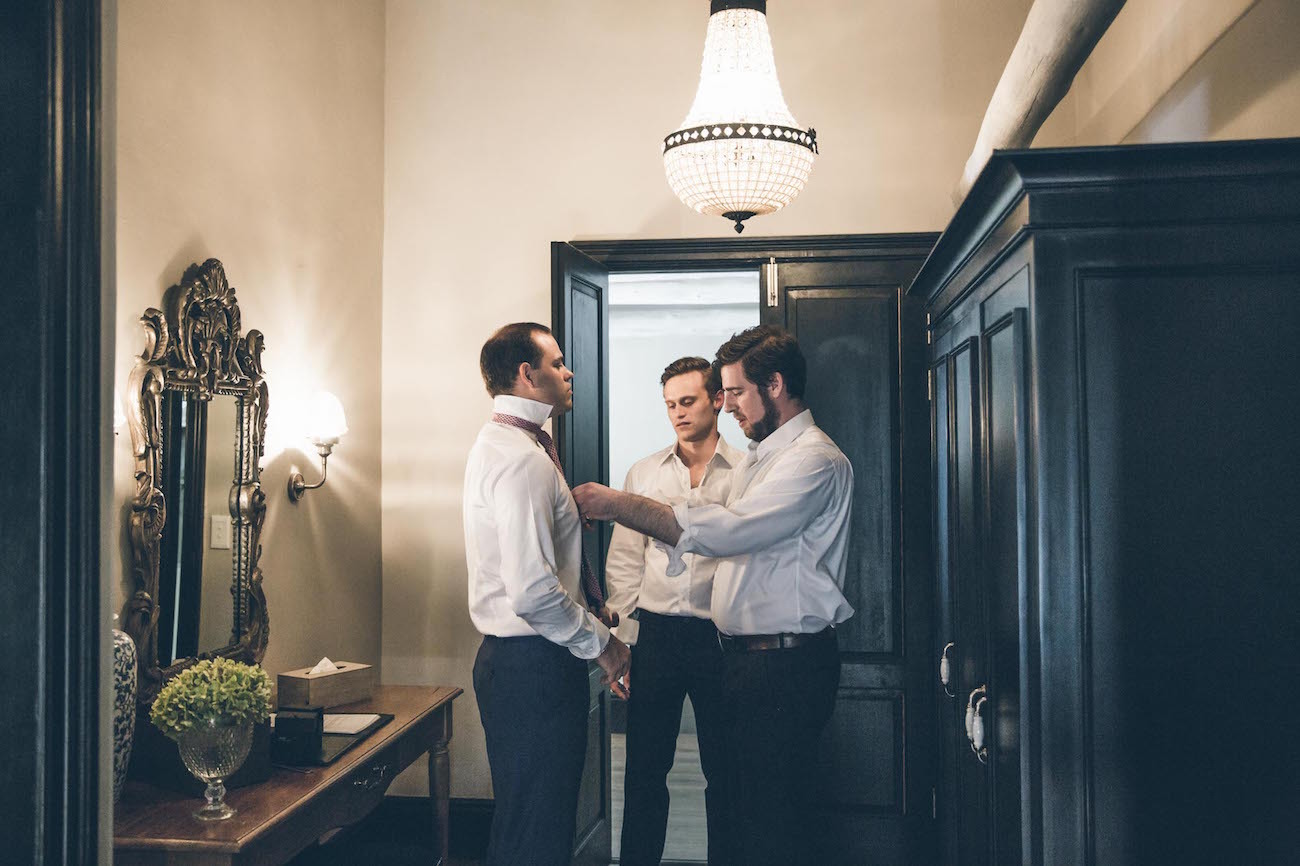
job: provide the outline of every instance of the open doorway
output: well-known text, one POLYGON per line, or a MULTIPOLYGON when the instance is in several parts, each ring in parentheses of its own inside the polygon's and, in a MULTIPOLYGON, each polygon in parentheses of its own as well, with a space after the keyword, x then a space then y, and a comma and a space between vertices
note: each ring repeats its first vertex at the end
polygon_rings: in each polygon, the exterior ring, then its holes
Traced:
MULTIPOLYGON (((666 415, 660 382, 661 371, 671 362, 686 355, 712 359, 718 346, 735 333, 759 323, 759 271, 757 267, 743 270, 696 272, 612 272, 609 279, 609 477, 612 486, 621 486, 632 463, 675 442, 675 437, 666 415)), ((673 767, 668 777, 670 808, 663 860, 687 863, 708 861, 704 789, 694 714, 688 697, 684 704, 673 767)), ((623 817, 623 783, 625 763, 625 705, 617 701, 611 712, 612 854, 618 861, 623 817)), ((746 440, 733 419, 723 412, 718 423, 721 435, 733 446, 744 449, 746 440)))
MULTIPOLYGON (((611 381, 611 353, 636 343, 611 335, 611 282, 625 275, 705 275, 733 271, 750 273, 760 323, 779 325, 797 336, 808 362, 807 402, 819 426, 838 444, 855 469, 851 549, 843 591, 858 612, 838 630, 842 675, 835 710, 816 759, 825 783, 817 803, 822 844, 840 852, 842 862, 905 863, 933 860, 935 765, 930 732, 937 729, 929 607, 933 587, 928 555, 930 457, 928 423, 926 328, 921 300, 905 291, 938 235, 916 234, 588 241, 552 244, 552 325, 565 356, 576 366, 574 410, 556 420, 556 441, 571 485, 590 481, 623 483, 610 452, 613 397, 622 398, 630 384, 611 381)), ((607 864, 617 835, 613 811, 623 800, 621 789, 615 796, 611 734, 618 704, 596 674, 591 674, 588 756, 584 772, 575 863, 592 866, 607 864)), ((605 523, 583 534, 588 559, 603 566, 611 532, 605 523)), ((661 357, 654 360, 642 384, 656 400, 661 357)), ((709 355, 732 329, 725 329, 691 353, 709 355)), ((668 437, 638 447, 663 448, 668 437)))

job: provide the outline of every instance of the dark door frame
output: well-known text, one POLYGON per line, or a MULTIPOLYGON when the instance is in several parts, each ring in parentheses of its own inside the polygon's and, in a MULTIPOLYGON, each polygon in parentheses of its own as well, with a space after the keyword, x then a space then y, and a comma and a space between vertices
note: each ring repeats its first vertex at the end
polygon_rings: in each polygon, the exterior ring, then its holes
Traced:
POLYGON ((679 239, 570 241, 571 245, 609 268, 611 272, 688 271, 726 270, 746 265, 758 266, 774 258, 779 261, 854 259, 896 257, 900 250, 913 250, 920 242, 933 246, 939 237, 936 232, 864 235, 821 235, 736 238, 699 238, 679 239))
POLYGON ((107 638, 101 616, 101 465, 108 426, 101 413, 103 315, 112 316, 112 300, 102 298, 100 230, 101 122, 100 4, 95 0, 49 0, 14 5, 0 19, 0 103, 6 107, 4 129, 0 131, 0 293, 7 314, 0 317, 0 401, 6 420, 0 427, 0 570, 0 657, 4 657, 6 691, 0 721, 5 737, 6 784, 0 788, 0 847, 7 863, 90 864, 97 862, 100 830, 100 648, 107 638))
MULTIPOLYGON (((826 235, 723 238, 571 241, 571 245, 607 267, 613 273, 731 270, 759 268, 770 261, 783 262, 894 259, 905 253, 914 254, 918 246, 933 248, 939 237, 938 233, 918 232, 866 235, 826 235)), ((933 857, 932 847, 921 838, 912 839, 919 856, 927 860, 933 857)), ((937 785, 937 762, 930 762, 929 766, 913 768, 932 778, 925 787, 937 785)), ((929 694, 917 694, 923 715, 933 715, 937 708, 928 704, 929 694)), ((913 566, 905 566, 910 572, 926 559, 903 551, 906 560, 914 560, 913 566)), ((920 719, 913 732, 930 729, 925 719, 920 719)), ((911 536, 928 545, 928 534, 919 535, 909 530, 911 536)), ((921 415, 928 420, 922 429, 929 431, 927 405, 921 415)), ((922 482, 929 487, 928 467, 922 482)), ((923 328, 918 311, 916 324, 923 328)), ((928 461, 928 442, 924 453, 928 461)))

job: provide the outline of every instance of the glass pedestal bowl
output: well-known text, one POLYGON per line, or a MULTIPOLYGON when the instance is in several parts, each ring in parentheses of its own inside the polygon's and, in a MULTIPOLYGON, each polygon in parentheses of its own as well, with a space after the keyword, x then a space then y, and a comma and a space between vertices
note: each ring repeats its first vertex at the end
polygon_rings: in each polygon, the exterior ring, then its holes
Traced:
POLYGON ((250 750, 253 733, 252 721, 232 725, 219 718, 209 718, 196 724, 177 739, 180 755, 185 766, 195 777, 207 783, 205 794, 206 804, 193 814, 201 821, 217 821, 229 819, 237 812, 223 801, 226 790, 223 782, 242 765, 250 750))

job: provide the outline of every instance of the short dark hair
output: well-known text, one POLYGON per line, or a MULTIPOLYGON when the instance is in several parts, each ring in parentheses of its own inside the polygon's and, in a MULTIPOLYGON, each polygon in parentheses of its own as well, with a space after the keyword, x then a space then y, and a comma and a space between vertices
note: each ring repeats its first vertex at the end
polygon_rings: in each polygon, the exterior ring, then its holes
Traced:
POLYGON ((718 348, 715 363, 719 367, 740 362, 746 379, 761 386, 769 384, 775 374, 781 373, 786 390, 793 398, 802 399, 806 382, 806 361, 795 337, 781 327, 773 325, 759 325, 735 334, 718 348))
POLYGON ((720 368, 715 364, 701 357, 693 356, 687 356, 675 360, 664 369, 660 379, 661 386, 666 385, 669 380, 677 376, 693 372, 699 372, 703 374, 706 388, 711 398, 721 390, 720 368))
POLYGON ((551 334, 549 327, 533 322, 520 322, 508 324, 498 329, 483 345, 480 355, 480 369, 484 383, 489 394, 493 397, 511 392, 520 364, 527 363, 537 367, 541 362, 541 349, 534 338, 536 334, 551 334))

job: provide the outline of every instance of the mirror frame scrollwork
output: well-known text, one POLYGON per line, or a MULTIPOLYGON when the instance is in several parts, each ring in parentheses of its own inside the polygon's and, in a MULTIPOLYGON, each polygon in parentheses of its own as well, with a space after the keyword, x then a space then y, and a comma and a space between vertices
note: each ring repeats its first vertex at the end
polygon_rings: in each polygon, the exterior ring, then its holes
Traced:
POLYGON ((166 290, 163 300, 164 311, 149 307, 140 319, 145 333, 145 347, 130 376, 127 398, 127 417, 135 460, 136 493, 130 501, 127 532, 131 556, 131 590, 122 617, 126 631, 137 644, 138 701, 151 704, 163 682, 201 659, 220 656, 260 664, 266 650, 270 630, 259 563, 266 502, 260 484, 260 463, 263 454, 268 406, 268 391, 261 359, 265 339, 259 330, 241 334, 241 318, 234 288, 229 285, 222 262, 212 258, 187 267, 180 282, 166 290), (162 402, 164 390, 188 392, 205 401, 220 393, 239 398, 235 471, 229 497, 233 543, 231 592, 234 598, 231 642, 227 646, 160 667, 157 654, 158 598, 161 539, 168 517, 162 487, 164 443, 162 402))

